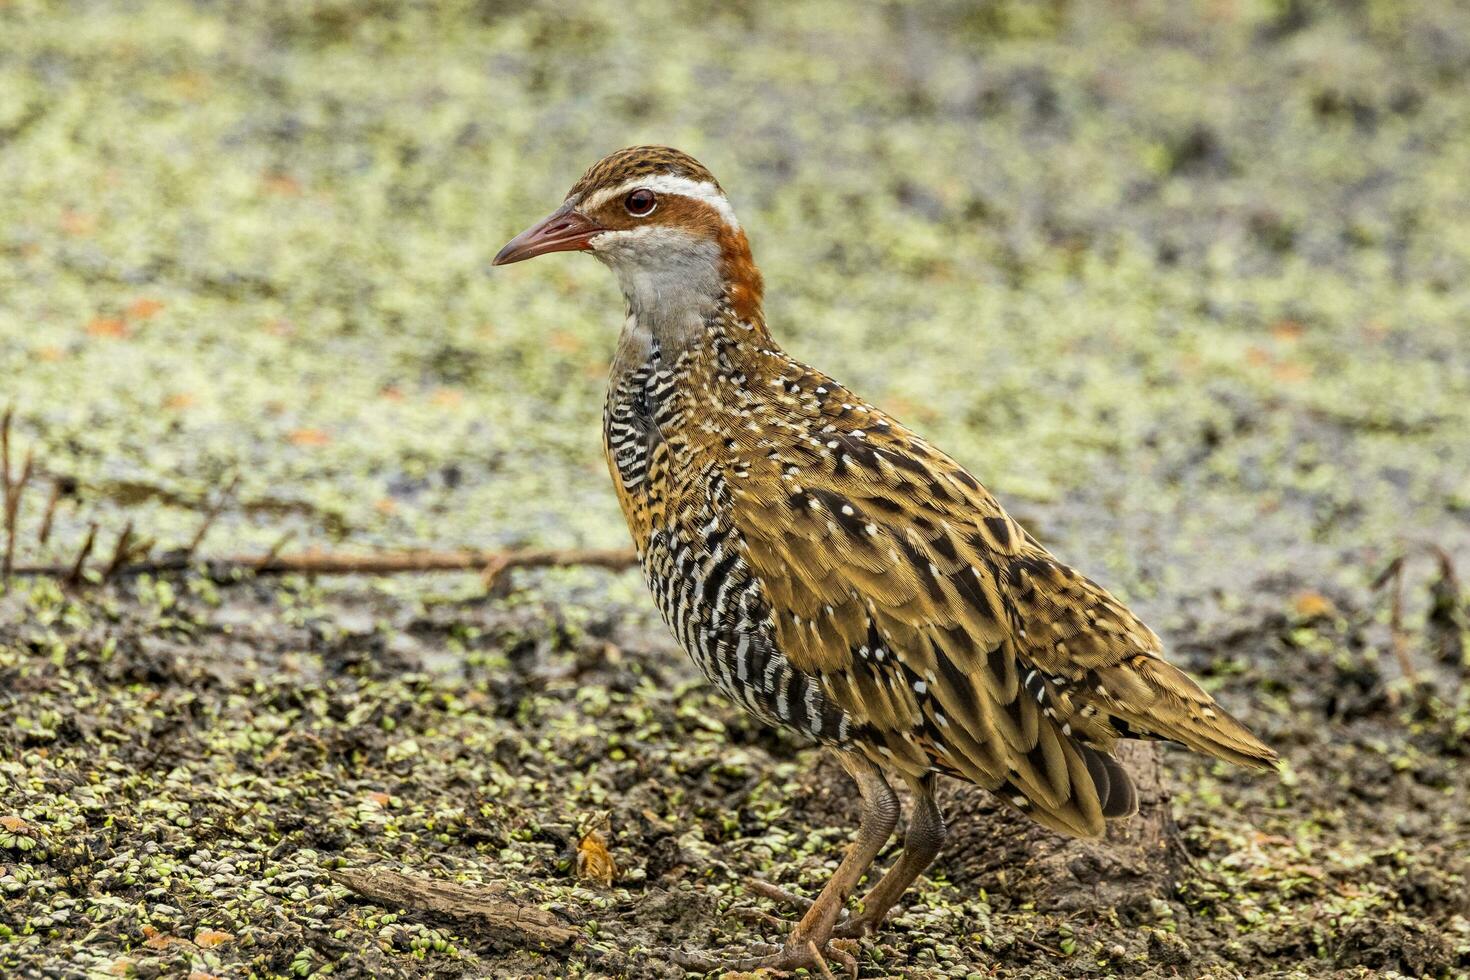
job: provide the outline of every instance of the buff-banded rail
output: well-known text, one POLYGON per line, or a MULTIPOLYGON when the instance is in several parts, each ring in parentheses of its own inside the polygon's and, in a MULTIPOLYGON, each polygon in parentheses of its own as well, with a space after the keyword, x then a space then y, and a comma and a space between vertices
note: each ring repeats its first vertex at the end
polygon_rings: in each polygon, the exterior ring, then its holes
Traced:
POLYGON ((799 733, 833 750, 862 795, 856 842, 781 945, 733 961, 681 952, 678 962, 689 967, 829 971, 829 956, 856 967, 831 938, 869 935, 940 850, 946 829, 933 795, 940 774, 976 783, 1039 823, 1064 834, 1093 838, 1138 807, 1134 784, 1112 753, 1120 738, 1165 739, 1220 759, 1260 769, 1276 766, 1276 755, 1187 675, 1163 659, 1160 639, 1112 595, 1044 549, 962 465, 840 383, 786 353, 769 332, 763 310, 763 283, 742 228, 721 186, 703 165, 671 147, 641 146, 616 151, 587 170, 552 214, 511 241, 493 260, 498 266, 557 251, 588 251, 614 272, 626 300, 626 317, 614 353, 604 415, 604 445, 612 480, 655 602, 678 641, 712 685, 763 722, 799 733), (844 905, 900 821, 894 778, 908 786, 914 801, 900 856, 847 916, 844 905))

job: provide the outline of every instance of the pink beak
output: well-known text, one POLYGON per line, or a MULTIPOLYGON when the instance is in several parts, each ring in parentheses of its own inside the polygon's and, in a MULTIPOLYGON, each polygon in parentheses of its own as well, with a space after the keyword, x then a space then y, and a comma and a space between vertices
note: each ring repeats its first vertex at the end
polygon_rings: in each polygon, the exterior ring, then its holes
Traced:
POLYGON ((521 261, 552 252, 588 249, 591 238, 606 230, 569 205, 564 205, 537 224, 518 235, 502 248, 492 261, 492 265, 498 266, 521 261))

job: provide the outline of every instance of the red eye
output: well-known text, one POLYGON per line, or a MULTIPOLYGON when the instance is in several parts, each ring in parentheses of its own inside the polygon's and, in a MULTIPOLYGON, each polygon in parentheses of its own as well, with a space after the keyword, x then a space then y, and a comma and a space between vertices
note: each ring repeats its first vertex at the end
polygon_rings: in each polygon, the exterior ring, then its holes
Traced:
POLYGON ((657 198, 653 191, 641 188, 632 191, 627 195, 624 202, 626 210, 633 216, 641 217, 652 213, 657 203, 657 198))

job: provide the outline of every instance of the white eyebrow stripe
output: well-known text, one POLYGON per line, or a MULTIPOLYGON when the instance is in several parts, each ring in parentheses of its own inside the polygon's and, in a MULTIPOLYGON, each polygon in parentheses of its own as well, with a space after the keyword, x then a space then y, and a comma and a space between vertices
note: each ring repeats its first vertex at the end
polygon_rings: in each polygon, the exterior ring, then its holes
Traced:
POLYGON ((729 202, 714 184, 670 174, 655 174, 627 181, 620 185, 597 192, 577 204, 578 210, 591 211, 615 198, 620 198, 635 189, 645 188, 661 194, 676 194, 698 200, 714 208, 728 227, 735 231, 740 231, 740 225, 729 202))

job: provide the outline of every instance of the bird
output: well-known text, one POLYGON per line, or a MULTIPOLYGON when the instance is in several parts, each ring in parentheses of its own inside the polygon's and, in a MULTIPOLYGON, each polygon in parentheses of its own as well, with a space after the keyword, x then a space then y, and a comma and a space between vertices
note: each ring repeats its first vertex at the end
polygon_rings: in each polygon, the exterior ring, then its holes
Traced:
POLYGON ((763 309, 763 282, 744 231, 720 182, 694 158, 668 146, 632 146, 590 166, 551 214, 511 240, 492 260, 496 267, 559 251, 587 252, 613 271, 627 306, 613 355, 603 417, 603 449, 651 596, 675 638, 712 685, 762 722, 800 735, 832 750, 857 787, 862 806, 854 843, 779 947, 754 945, 755 955, 730 961, 684 954, 685 967, 828 971, 833 956, 855 973, 851 956, 831 939, 869 937, 941 849, 947 829, 934 795, 940 775, 977 784, 1038 823, 1067 836, 1094 837, 1138 809, 1138 791, 1113 751, 1121 739, 1167 740, 1224 761, 1262 770, 1277 767, 1276 754, 1164 655, 1161 639, 1107 590, 1050 554, 964 466, 844 385, 787 353, 770 334, 763 309), (893 785, 907 786, 913 801, 899 856, 850 913, 846 905, 897 827, 902 811, 893 785))

